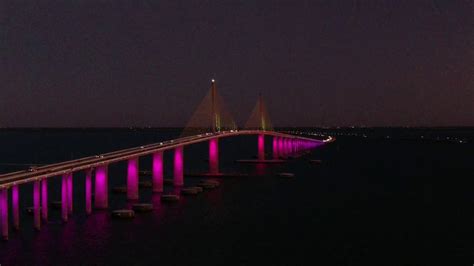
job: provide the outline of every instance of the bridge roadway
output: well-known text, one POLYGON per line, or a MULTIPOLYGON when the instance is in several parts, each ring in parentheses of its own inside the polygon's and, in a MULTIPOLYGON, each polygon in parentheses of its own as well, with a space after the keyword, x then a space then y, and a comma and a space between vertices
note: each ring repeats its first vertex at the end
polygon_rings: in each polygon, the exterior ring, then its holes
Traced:
POLYGON ((56 176, 60 176, 66 173, 75 172, 94 168, 101 165, 105 165, 134 158, 151 154, 158 152, 172 149, 178 147, 207 141, 214 138, 218 138, 245 135, 259 135, 261 134, 269 136, 304 140, 318 142, 327 142, 332 140, 330 136, 327 140, 319 140, 281 133, 273 131, 251 130, 232 130, 213 133, 206 133, 193 136, 185 137, 137 147, 125 149, 93 156, 46 165, 39 167, 0 175, 0 189, 9 187, 15 185, 27 183, 37 180, 56 176))

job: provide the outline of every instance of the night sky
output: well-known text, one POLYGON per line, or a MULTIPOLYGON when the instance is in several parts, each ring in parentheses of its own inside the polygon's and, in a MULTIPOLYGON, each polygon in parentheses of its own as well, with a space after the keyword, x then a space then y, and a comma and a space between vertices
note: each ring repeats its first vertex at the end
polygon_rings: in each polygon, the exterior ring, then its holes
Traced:
POLYGON ((239 124, 244 124, 261 91, 275 126, 474 126, 474 1, 424 1, 420 0, 374 1, 320 1, 316 0, 214 1, 195 0, 179 1, 134 0, 124 1, 94 1, 76 0, 38 1, 0 0, 0 127, 41 127, 184 126, 210 85, 210 79, 215 77, 220 92, 239 124))

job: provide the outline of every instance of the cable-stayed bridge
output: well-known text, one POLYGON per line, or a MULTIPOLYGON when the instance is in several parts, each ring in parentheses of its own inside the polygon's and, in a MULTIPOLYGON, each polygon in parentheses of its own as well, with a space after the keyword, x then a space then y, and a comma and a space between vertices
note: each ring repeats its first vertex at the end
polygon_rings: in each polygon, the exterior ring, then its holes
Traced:
POLYGON ((163 192, 164 175, 163 160, 163 152, 173 152, 173 185, 181 188, 184 184, 184 163, 183 151, 186 146, 202 142, 209 142, 209 175, 219 175, 219 139, 245 135, 257 135, 257 158, 254 162, 264 163, 280 160, 334 140, 330 137, 324 140, 301 137, 273 131, 273 127, 261 95, 246 124, 244 129, 238 129, 230 113, 226 108, 222 99, 217 92, 216 83, 212 80, 210 90, 198 106, 184 129, 180 138, 78 159, 36 167, 25 170, 0 175, 0 233, 3 239, 8 239, 9 233, 9 222, 11 221, 14 229, 18 230, 20 225, 19 206, 19 186, 29 183, 33 183, 33 216, 35 229, 40 230, 42 221, 48 221, 48 179, 53 178, 61 178, 61 218, 66 223, 73 211, 73 197, 77 196, 84 197, 85 203, 85 212, 90 215, 93 209, 108 209, 108 165, 119 162, 127 161, 127 199, 136 201, 139 197, 139 158, 145 156, 152 156, 152 186, 153 192, 159 193, 163 192), (74 173, 85 172, 85 192, 80 195, 74 195, 73 182, 74 173), (265 137, 270 137, 272 141, 272 159, 265 159, 265 137))

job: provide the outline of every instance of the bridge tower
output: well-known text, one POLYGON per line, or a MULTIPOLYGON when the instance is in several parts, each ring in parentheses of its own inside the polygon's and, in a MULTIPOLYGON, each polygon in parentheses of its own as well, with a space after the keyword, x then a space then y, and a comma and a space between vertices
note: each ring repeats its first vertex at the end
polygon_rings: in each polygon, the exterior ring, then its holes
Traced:
MULTIPOLYGON (((261 93, 259 93, 258 99, 256 104, 252 111, 252 112, 245 126, 246 129, 262 131, 269 131, 273 130, 265 104, 261 93)), ((261 161, 265 160, 265 137, 263 133, 258 135, 257 148, 257 158, 261 161)))
MULTIPOLYGON (((263 134, 259 134, 258 137, 258 160, 264 160, 265 158, 265 139, 263 134)), ((260 126, 260 130, 266 131, 265 130, 265 119, 263 109, 263 102, 261 93, 259 93, 258 104, 259 108, 260 126)))
MULTIPOLYGON (((218 138, 214 138, 209 141, 209 170, 210 174, 219 174, 219 157, 218 138)), ((217 111, 216 104, 216 84, 214 78, 211 81, 211 113, 212 133, 220 132, 220 126, 219 115, 217 111)))
POLYGON ((266 130, 265 120, 264 111, 263 101, 261 93, 259 93, 258 104, 259 108, 260 126, 260 130, 266 130))
POLYGON ((219 115, 217 110, 216 101, 216 86, 215 81, 213 78, 211 81, 211 125, 212 133, 219 132, 220 130, 220 126, 219 115))
MULTIPOLYGON (((218 142, 219 133, 223 131, 236 129, 236 125, 229 111, 228 111, 224 102, 220 96, 217 89, 217 84, 215 79, 211 79, 210 88, 205 96, 192 115, 185 127, 181 136, 194 136, 200 134, 213 134, 215 137, 209 139, 209 145, 208 149, 209 155, 209 174, 219 174, 219 140, 218 142)), ((175 158, 180 158, 179 151, 178 154, 175 158)), ((180 179, 182 178, 178 177, 176 178, 180 179)))

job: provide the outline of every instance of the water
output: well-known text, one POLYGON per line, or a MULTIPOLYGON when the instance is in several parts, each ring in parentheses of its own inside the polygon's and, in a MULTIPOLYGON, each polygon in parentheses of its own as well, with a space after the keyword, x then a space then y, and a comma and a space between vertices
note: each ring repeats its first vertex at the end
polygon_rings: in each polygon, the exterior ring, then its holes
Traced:
MULTIPOLYGON (((222 179, 220 188, 196 196, 183 197, 177 204, 167 205, 160 202, 158 195, 152 195, 150 190, 140 190, 140 201, 153 202, 155 209, 152 213, 140 214, 133 220, 113 220, 106 211, 95 211, 89 218, 84 214, 83 190, 84 176, 78 173, 74 180, 74 215, 66 225, 60 222, 59 211, 51 209, 49 224, 43 224, 40 232, 33 231, 32 220, 22 209, 32 205, 32 186, 21 186, 21 231, 10 233, 10 241, 0 244, 0 265, 132 265, 141 264, 186 265, 206 264, 221 265, 423 265, 470 265, 473 261, 473 179, 474 175, 473 130, 448 131, 466 142, 462 143, 445 139, 446 131, 434 129, 430 136, 444 136, 440 138, 420 139, 420 134, 408 129, 401 129, 405 134, 393 134, 386 139, 387 131, 377 130, 368 132, 365 137, 339 129, 337 142, 314 151, 305 157, 280 165, 257 166, 235 164, 234 160, 255 156, 257 141, 255 136, 220 140, 221 168, 223 172, 246 172, 249 176, 222 179), (278 172, 294 172, 295 179, 282 179, 271 174, 278 172), (322 165, 310 165, 306 159, 322 159, 322 165), (256 171, 264 171, 269 175, 257 176, 256 171)), ((0 161, 10 163, 47 163, 155 142, 176 137, 178 130, 135 129, 113 130, 0 130, 2 148, 0 161)), ((207 170, 207 144, 184 148, 186 172, 201 172, 207 170)), ((110 166, 109 176, 110 188, 125 184, 125 162, 110 166)), ((124 195, 110 194, 111 209, 127 207, 124 195)), ((59 200, 59 178, 50 180, 49 200, 59 200)), ((165 153, 165 173, 170 178, 172 157, 165 153)), ((151 158, 140 159, 140 169, 150 169, 151 158)), ((2 165, 0 172, 15 171, 20 166, 2 165)), ((197 183, 200 178, 185 178, 185 184, 197 183)), ((270 151, 269 141, 265 144, 270 151)))

